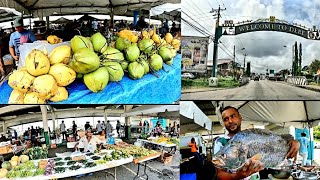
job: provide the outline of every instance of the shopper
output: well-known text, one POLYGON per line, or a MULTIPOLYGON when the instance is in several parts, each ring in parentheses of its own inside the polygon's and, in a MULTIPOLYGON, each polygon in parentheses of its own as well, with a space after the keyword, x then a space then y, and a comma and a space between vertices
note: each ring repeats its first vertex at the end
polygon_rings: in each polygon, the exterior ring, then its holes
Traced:
POLYGON ((111 134, 113 129, 111 123, 110 125, 110 121, 108 119, 106 126, 106 135, 108 138, 110 133, 111 134))
POLYGON ((73 135, 75 139, 76 142, 77 140, 77 124, 76 126, 75 121, 73 121, 72 129, 73 135))
POLYGON ((62 135, 64 141, 66 138, 66 128, 65 130, 66 127, 64 123, 64 121, 62 121, 62 123, 60 125, 60 131, 62 135))
POLYGON ((119 138, 120 136, 120 131, 121 125, 119 120, 117 120, 116 128, 118 136, 119 138))
POLYGON ((102 125, 99 119, 98 122, 96 126, 96 129, 99 135, 101 135, 102 129, 102 125))
POLYGON ((298 140, 300 144, 299 155, 303 157, 302 165, 305 166, 306 164, 306 163, 308 156, 308 148, 309 140, 306 136, 306 133, 302 132, 301 135, 301 137, 296 140, 298 140))

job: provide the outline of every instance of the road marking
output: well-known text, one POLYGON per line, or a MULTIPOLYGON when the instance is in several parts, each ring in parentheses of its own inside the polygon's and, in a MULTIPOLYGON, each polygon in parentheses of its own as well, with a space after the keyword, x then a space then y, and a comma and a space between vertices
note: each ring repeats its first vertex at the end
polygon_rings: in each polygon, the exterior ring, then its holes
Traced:
MULTIPOLYGON (((128 170, 130 172, 135 175, 136 175, 136 172, 135 172, 131 169, 124 165, 120 165, 122 166, 128 170)), ((145 180, 147 179, 140 177, 139 176, 140 179, 145 180)))

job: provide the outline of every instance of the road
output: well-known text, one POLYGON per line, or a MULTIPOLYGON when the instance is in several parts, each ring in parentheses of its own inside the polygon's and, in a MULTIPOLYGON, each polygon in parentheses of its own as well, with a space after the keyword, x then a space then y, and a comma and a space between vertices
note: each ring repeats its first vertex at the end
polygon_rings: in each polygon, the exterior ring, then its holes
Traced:
POLYGON ((266 80, 255 81, 251 80, 247 85, 241 87, 229 89, 217 90, 216 91, 198 92, 186 93, 182 94, 182 100, 320 100, 320 92, 317 92, 297 87, 289 85, 283 82, 279 82, 266 80))

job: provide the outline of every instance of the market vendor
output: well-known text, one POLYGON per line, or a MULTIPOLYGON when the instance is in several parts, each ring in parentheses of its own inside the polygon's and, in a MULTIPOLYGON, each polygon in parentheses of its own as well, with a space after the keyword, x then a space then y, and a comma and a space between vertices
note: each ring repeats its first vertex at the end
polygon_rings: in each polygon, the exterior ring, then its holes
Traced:
POLYGON ((37 40, 33 32, 28 30, 24 29, 24 26, 22 17, 17 17, 14 21, 14 25, 16 32, 15 32, 10 35, 9 47, 9 51, 11 55, 16 62, 16 66, 18 63, 20 54, 19 49, 20 45, 24 44, 25 43, 32 43, 37 40))
POLYGON ((153 130, 153 135, 154 137, 159 136, 163 135, 162 134, 163 129, 162 128, 160 121, 157 121, 156 125, 153 130))
POLYGON ((91 129, 89 129, 86 131, 86 135, 80 138, 80 140, 76 143, 75 148, 76 150, 80 149, 78 148, 79 144, 83 145, 83 152, 93 152, 97 149, 97 145, 99 145, 99 149, 101 149, 103 144, 103 142, 97 137, 92 135, 91 129))
POLYGON ((28 140, 25 145, 25 148, 23 152, 21 153, 24 154, 26 154, 24 155, 28 154, 33 145, 32 144, 31 140, 28 140))

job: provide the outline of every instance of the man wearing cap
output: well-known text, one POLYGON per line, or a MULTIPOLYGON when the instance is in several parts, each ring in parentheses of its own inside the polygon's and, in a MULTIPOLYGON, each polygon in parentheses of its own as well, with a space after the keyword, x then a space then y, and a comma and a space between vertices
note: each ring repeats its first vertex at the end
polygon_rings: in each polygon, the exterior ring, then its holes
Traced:
POLYGON ((14 25, 16 32, 12 33, 10 37, 9 46, 9 51, 11 55, 16 62, 16 64, 18 64, 19 56, 20 56, 19 47, 24 43, 32 43, 37 40, 33 32, 32 32, 28 30, 24 29, 23 23, 23 19, 21 17, 17 17, 14 21, 14 25))

